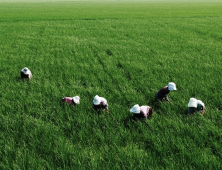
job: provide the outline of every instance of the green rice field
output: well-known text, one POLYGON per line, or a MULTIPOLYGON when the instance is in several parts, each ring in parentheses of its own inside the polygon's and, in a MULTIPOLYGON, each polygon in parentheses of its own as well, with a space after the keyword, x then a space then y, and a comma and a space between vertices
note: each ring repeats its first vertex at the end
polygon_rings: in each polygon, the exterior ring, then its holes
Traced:
POLYGON ((222 89, 220 76, 222 72, 222 0, 130 0, 11 0, 0 0, 0 140, 0 170, 19 169, 36 169, 40 170, 49 169, 96 169, 107 169, 182 170, 205 169, 222 170, 222 89), (135 104, 151 106, 154 111, 154 116, 146 121, 136 121, 132 119, 133 114, 129 111, 135 104), (156 104, 154 100, 157 91, 171 82, 175 82, 178 91, 174 91, 169 94, 170 103, 156 104), (206 112, 203 116, 199 113, 191 114, 187 113, 188 104, 190 97, 194 97, 205 102, 206 112), (109 106, 109 116, 105 112, 99 115, 92 109, 92 102, 95 95, 101 96, 107 99, 109 106), (76 95, 80 96, 80 104, 74 107, 67 104, 61 106, 60 99, 66 96, 72 97, 76 95), (32 71, 33 77, 30 81, 22 80, 20 76, 20 69, 27 67, 32 71))

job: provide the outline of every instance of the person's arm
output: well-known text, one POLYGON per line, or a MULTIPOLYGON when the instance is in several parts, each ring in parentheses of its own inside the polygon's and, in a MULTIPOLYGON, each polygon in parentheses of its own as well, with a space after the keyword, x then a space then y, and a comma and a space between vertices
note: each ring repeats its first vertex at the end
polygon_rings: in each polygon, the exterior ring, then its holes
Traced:
POLYGON ((109 113, 107 100, 106 99, 101 97, 102 100, 100 104, 101 108, 101 109, 105 109, 105 110, 107 113, 108 115, 109 113))
POLYGON ((188 107, 188 113, 191 114, 192 114, 198 111, 198 109, 194 107, 188 107))
POLYGON ((201 113, 203 116, 205 112, 205 106, 203 106, 203 109, 201 113))
POLYGON ((188 113, 190 114, 194 113, 194 108, 192 107, 188 107, 188 113))
POLYGON ((32 78, 32 74, 30 70, 28 70, 28 78, 31 79, 32 78))
POLYGON ((197 104, 197 111, 199 112, 203 115, 205 112, 205 107, 202 103, 198 103, 200 104, 197 104))
POLYGON ((65 102, 65 98, 62 98, 60 102, 60 104, 64 103, 65 102))
POLYGON ((166 101, 170 101, 169 100, 167 96, 167 94, 171 91, 168 90, 168 86, 166 86, 162 88, 156 93, 156 95, 158 98, 158 99, 162 101, 164 98, 166 101))
POLYGON ((76 106, 76 104, 72 98, 72 105, 75 106, 76 106))
POLYGON ((108 106, 107 102, 105 105, 105 109, 107 113, 108 115, 109 113, 108 106))
POLYGON ((169 99, 167 94, 164 96, 165 100, 169 102, 169 99))
POLYGON ((21 78, 26 78, 26 76, 21 70, 21 78))
POLYGON ((97 105, 94 105, 93 103, 93 109, 97 111, 98 109, 97 105))
POLYGON ((30 73, 28 76, 29 80, 30 79, 32 78, 32 74, 30 73))
POLYGON ((152 117, 153 117, 153 112, 152 108, 149 108, 149 116, 152 117))

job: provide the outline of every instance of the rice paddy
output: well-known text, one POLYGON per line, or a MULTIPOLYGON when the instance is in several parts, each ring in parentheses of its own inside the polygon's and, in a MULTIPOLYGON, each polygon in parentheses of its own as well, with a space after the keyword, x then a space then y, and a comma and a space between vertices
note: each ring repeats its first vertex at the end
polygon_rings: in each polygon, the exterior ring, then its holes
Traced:
POLYGON ((221 169, 222 149, 222 114, 221 83, 220 79, 222 60, 222 2, 215 0, 176 1, 172 0, 122 1, 87 1, 63 0, 59 1, 35 0, 11 1, 0 0, 0 103, 0 169, 221 169), (134 104, 148 105, 154 109, 154 117, 144 121, 133 121, 129 110, 134 104), (170 102, 156 105, 154 101, 155 93, 170 82, 175 82, 178 90, 169 94, 170 102), (191 96, 201 100, 206 104, 206 112, 203 116, 197 113, 192 115, 187 113, 187 105, 191 96), (98 115, 92 108, 92 102, 95 95, 105 97, 109 105, 109 116, 105 113, 98 115), (80 104, 74 107, 67 105, 59 105, 62 97, 80 95, 80 104), (20 70, 26 66, 32 71, 33 77, 30 81, 20 79, 20 70))

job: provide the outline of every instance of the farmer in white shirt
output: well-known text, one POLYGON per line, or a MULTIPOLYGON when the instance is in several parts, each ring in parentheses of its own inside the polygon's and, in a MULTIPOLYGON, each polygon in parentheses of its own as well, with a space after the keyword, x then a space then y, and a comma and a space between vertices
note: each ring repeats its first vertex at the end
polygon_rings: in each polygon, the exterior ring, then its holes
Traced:
POLYGON ((93 109, 94 109, 99 112, 104 110, 108 113, 109 113, 107 100, 103 97, 98 97, 100 96, 96 95, 93 100, 93 109))
POLYGON ((200 100, 195 99, 197 98, 190 98, 188 105, 188 113, 192 113, 199 112, 203 115, 205 112, 205 107, 204 103, 200 100))
POLYGON ((151 107, 149 106, 141 106, 141 107, 137 104, 133 106, 130 110, 131 113, 134 113, 134 118, 143 118, 147 119, 148 117, 152 117, 153 115, 153 111, 151 107))
POLYGON ((32 74, 30 70, 26 67, 22 69, 21 72, 21 78, 25 78, 30 79, 32 78, 32 74))

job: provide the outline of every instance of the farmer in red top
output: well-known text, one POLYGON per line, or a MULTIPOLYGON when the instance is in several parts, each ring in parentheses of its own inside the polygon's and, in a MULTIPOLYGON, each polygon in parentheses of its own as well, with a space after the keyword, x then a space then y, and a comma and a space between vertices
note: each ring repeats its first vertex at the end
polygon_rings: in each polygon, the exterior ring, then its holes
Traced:
POLYGON ((71 105, 75 106, 76 104, 80 104, 80 97, 79 96, 75 96, 73 97, 65 97, 61 99, 61 103, 65 102, 71 105))
POLYGON ((130 110, 131 113, 134 113, 134 119, 137 118, 143 118, 147 119, 148 117, 152 117, 153 115, 153 111, 151 107, 149 106, 141 106, 141 107, 137 104, 133 106, 130 110))
POLYGON ((171 82, 168 84, 169 85, 162 88, 156 93, 155 98, 156 101, 161 101, 166 100, 164 101, 169 101, 168 95, 170 92, 171 91, 177 90, 176 88, 176 84, 172 82, 171 82))

